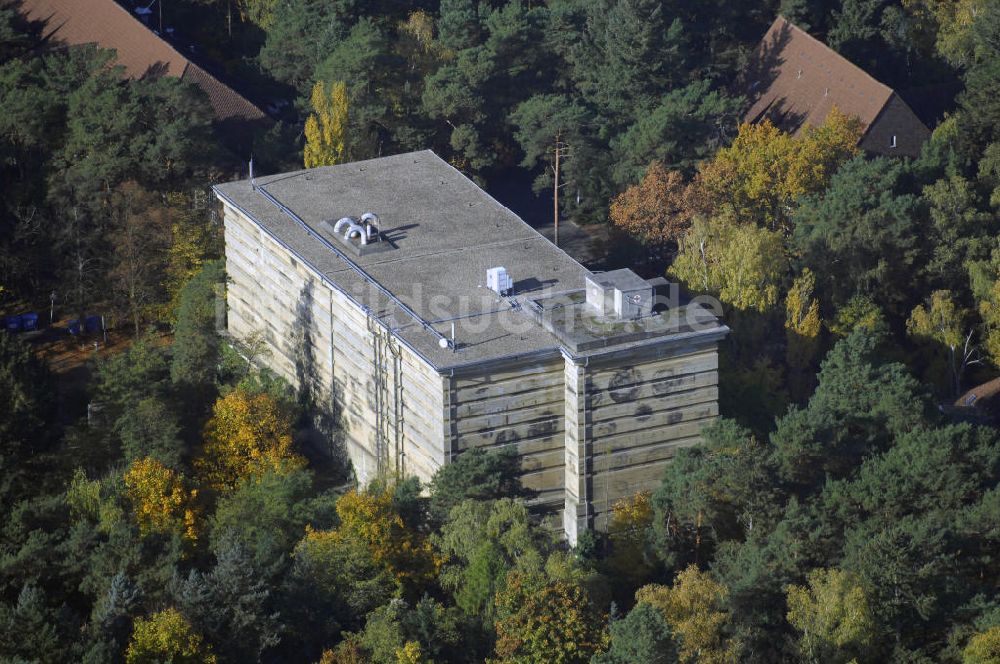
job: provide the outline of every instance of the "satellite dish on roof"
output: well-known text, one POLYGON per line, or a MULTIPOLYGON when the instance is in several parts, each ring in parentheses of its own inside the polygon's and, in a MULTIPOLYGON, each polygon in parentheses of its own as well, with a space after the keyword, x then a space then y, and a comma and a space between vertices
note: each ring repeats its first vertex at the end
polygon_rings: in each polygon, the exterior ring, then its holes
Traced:
POLYGON ((439 339, 439 347, 442 349, 447 349, 449 345, 449 342, 447 338, 443 337, 439 339))

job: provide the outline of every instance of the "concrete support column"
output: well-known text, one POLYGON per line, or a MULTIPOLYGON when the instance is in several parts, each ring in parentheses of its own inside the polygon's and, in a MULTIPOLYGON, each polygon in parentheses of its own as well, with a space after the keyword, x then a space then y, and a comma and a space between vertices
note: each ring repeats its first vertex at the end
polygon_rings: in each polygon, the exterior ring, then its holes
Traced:
POLYGON ((565 436, 564 440, 565 458, 565 477, 564 486, 565 500, 563 520, 563 528, 568 542, 571 546, 575 546, 582 531, 592 527, 591 499, 589 482, 591 458, 587 434, 587 408, 586 367, 575 363, 573 359, 565 356, 565 436))
POLYGON ((453 399, 456 388, 456 381, 453 373, 442 376, 442 392, 443 416, 441 458, 437 460, 440 467, 452 463, 456 450, 457 436, 456 425, 457 421, 453 399))

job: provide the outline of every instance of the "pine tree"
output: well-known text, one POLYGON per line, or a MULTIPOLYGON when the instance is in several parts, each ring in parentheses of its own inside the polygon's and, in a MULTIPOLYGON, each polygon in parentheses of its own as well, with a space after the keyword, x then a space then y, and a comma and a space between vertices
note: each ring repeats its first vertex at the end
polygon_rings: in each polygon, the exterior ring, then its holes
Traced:
POLYGON ((255 565, 249 552, 233 538, 223 538, 215 548, 217 563, 207 575, 193 570, 185 580, 175 582, 173 590, 179 608, 203 630, 207 639, 217 647, 226 660, 243 662, 260 661, 263 653, 280 642, 284 627, 271 606, 271 596, 267 579, 255 565))
POLYGON ((678 661, 670 627, 660 611, 648 603, 638 603, 625 618, 611 623, 610 628, 611 646, 607 652, 596 655, 592 664, 632 664, 638 662, 649 664, 673 664, 678 661))
POLYGON ((440 4, 440 17, 437 23, 439 43, 445 48, 456 52, 473 46, 478 43, 480 30, 476 4, 473 0, 442 0, 440 4))
POLYGON ((201 270, 182 290, 175 329, 171 370, 171 379, 182 395, 196 408, 196 412, 203 410, 215 388, 216 369, 220 346, 216 326, 216 312, 220 302, 217 288, 225 279, 223 264, 219 261, 213 261, 205 264, 201 270))

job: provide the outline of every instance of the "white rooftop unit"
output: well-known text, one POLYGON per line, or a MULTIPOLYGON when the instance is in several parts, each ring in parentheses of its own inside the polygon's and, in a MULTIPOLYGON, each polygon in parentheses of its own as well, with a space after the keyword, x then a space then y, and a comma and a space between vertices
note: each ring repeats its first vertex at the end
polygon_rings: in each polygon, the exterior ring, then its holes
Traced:
POLYGON ((588 304, 602 316, 618 319, 633 319, 648 316, 652 313, 653 299, 653 286, 629 269, 620 269, 604 273, 593 274, 586 277, 586 299, 588 304))
POLYGON ((506 295, 510 293, 513 288, 513 281, 506 269, 503 267, 494 267, 487 270, 487 287, 500 295, 506 295))

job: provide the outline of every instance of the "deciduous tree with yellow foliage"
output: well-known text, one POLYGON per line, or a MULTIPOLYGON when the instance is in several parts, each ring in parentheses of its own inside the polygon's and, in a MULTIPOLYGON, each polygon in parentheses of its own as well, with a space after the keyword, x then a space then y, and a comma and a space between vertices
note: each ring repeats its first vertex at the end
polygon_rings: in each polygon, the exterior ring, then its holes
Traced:
POLYGON ((1000 627, 991 627, 985 631, 977 634, 972 637, 962 652, 962 664, 1000 664, 1000 627))
POLYGON ((1000 279, 996 279, 989 291, 987 298, 979 303, 979 312, 984 325, 983 346, 988 357, 994 365, 1000 367, 1000 279))
POLYGON ((676 576, 672 587, 654 584, 643 587, 636 594, 636 602, 650 604, 660 610, 671 628, 678 647, 679 661, 684 662, 697 662, 701 664, 735 664, 738 660, 738 644, 726 637, 725 630, 729 617, 721 607, 728 590, 708 574, 691 565, 676 576))
POLYGON ((862 132, 862 125, 855 117, 846 115, 833 107, 823 124, 817 127, 808 127, 797 136, 780 131, 768 121, 758 124, 744 124, 740 126, 738 135, 730 146, 720 149, 713 160, 705 163, 700 168, 701 182, 710 205, 718 212, 729 210, 740 223, 758 224, 773 230, 789 231, 791 213, 799 196, 823 190, 837 167, 859 152, 857 144, 862 132))
POLYGON ((969 365, 979 363, 977 350, 972 343, 972 330, 965 327, 966 312, 956 304, 951 291, 939 290, 932 293, 926 305, 918 305, 912 312, 907 324, 907 332, 916 339, 938 345, 943 348, 946 354, 954 392, 956 396, 960 393, 963 375, 969 365))
POLYGON ((346 84, 341 81, 332 83, 328 94, 324 81, 318 81, 313 88, 311 98, 313 112, 307 119, 305 126, 306 143, 304 149, 304 164, 306 168, 333 165, 344 162, 348 155, 347 139, 348 109, 348 100, 346 84))
POLYGON ((197 540, 195 504, 197 490, 186 490, 183 477, 154 458, 144 458, 135 461, 124 475, 126 494, 132 505, 141 536, 153 534, 176 534, 189 541, 197 540))
POLYGON ((293 449, 291 416, 272 395, 264 393, 251 393, 244 389, 237 388, 217 401, 213 407, 213 415, 205 427, 205 443, 201 454, 195 461, 195 470, 206 484, 216 491, 231 491, 242 479, 270 470, 279 472, 303 467, 307 461, 293 449))
POLYGON ((687 284, 693 290, 716 294, 721 301, 739 310, 768 311, 779 301, 780 285, 787 271, 787 261, 782 237, 779 232, 747 224, 740 224, 727 217, 715 217, 708 219, 697 219, 680 243, 680 252, 667 273, 687 284))
POLYGON ((608 639, 604 617, 595 609, 585 591, 576 584, 558 580, 546 582, 535 575, 511 571, 502 590, 497 593, 496 602, 498 618, 496 625, 497 639, 495 649, 497 659, 490 661, 494 664, 531 664, 538 662, 557 664, 585 664, 596 653, 607 647, 608 639))
POLYGON ((366 547, 375 563, 390 572, 398 585, 405 591, 419 589, 436 576, 440 562, 434 554, 431 545, 422 535, 407 528, 401 516, 393 507, 392 493, 388 491, 370 490, 359 492, 352 489, 337 500, 336 509, 340 522, 336 529, 325 531, 310 530, 297 547, 295 555, 309 555, 330 558, 330 554, 322 554, 323 549, 348 547, 354 542, 360 542, 366 547))
POLYGON ((248 20, 261 28, 265 29, 269 27, 273 24, 278 3, 277 0, 237 0, 240 15, 242 20, 246 21, 248 20))
POLYGON ((413 641, 407 641, 402 648, 398 648, 396 652, 397 664, 429 664, 430 660, 426 659, 423 654, 419 642, 413 641))
POLYGON ((620 577, 633 583, 632 589, 647 580, 652 571, 652 566, 646 555, 646 535, 653 518, 650 491, 642 491, 621 499, 612 506, 612 512, 608 533, 614 549, 608 560, 608 567, 616 577, 620 577))
POLYGON ((170 662, 174 664, 215 664, 217 660, 211 649, 183 615, 174 608, 169 608, 145 618, 140 618, 135 621, 131 640, 126 651, 126 664, 158 664, 162 662, 170 662))
POLYGON ((974 54, 973 24, 976 15, 985 10, 985 0, 902 0, 902 7, 912 22, 912 32, 916 34, 925 50, 936 47, 937 52, 953 65, 959 67, 967 65, 974 54))
POLYGON ((180 304, 180 294, 184 286, 201 268, 208 257, 217 252, 220 239, 218 229, 207 221, 209 205, 208 199, 204 192, 196 191, 189 194, 177 192, 167 193, 166 198, 167 204, 171 213, 170 230, 172 240, 167 253, 167 262, 163 284, 169 299, 163 306, 162 318, 175 322, 175 314, 180 304))
POLYGON ((799 641, 800 652, 807 662, 830 663, 855 661, 862 654, 875 637, 875 622, 866 596, 858 581, 846 572, 836 569, 820 569, 809 573, 808 587, 794 585, 787 588, 788 620, 801 634, 799 641))
POLYGON ((808 385, 804 383, 805 378, 814 375, 813 362, 819 350, 820 336, 822 325, 819 310, 819 301, 813 296, 815 288, 815 276, 809 268, 805 268, 802 273, 794 281, 786 297, 786 320, 785 325, 787 341, 786 355, 789 368, 796 377, 797 385, 793 386, 793 391, 802 394, 809 392, 808 385))

